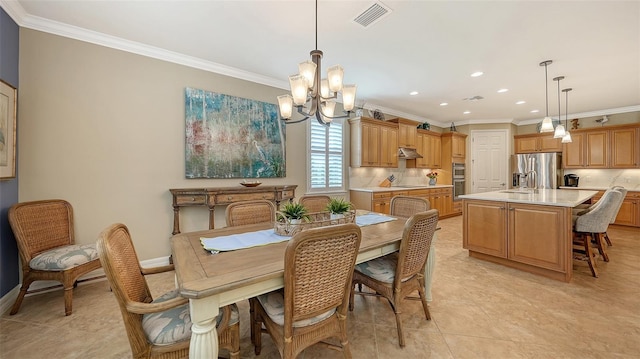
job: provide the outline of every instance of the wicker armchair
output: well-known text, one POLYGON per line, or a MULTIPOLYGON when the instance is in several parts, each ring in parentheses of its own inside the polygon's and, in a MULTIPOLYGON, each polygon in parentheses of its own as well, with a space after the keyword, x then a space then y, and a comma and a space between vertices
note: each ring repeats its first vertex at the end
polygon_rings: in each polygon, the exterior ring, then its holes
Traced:
POLYGON ((390 214, 394 216, 409 218, 415 214, 420 212, 424 212, 430 209, 430 204, 428 200, 422 198, 409 196, 395 196, 391 199, 390 206, 390 214))
POLYGON ((262 323, 277 346, 283 358, 294 358, 306 348, 318 342, 343 351, 344 358, 351 358, 350 346, 347 336, 346 314, 354 265, 359 249, 361 238, 360 228, 352 223, 347 224, 309 229, 298 233, 290 240, 285 253, 284 290, 269 293, 250 299, 251 309, 251 337, 257 355, 261 350, 262 323), (340 341, 340 347, 322 341, 331 337, 337 337, 340 341))
MULTIPOLYGON (((122 224, 113 224, 101 233, 97 242, 98 251, 107 277, 118 302, 134 359, 149 358, 188 358, 192 323, 190 319, 188 300, 179 296, 178 290, 174 290, 154 299, 151 294, 144 275, 153 274, 173 270, 173 265, 151 268, 141 268, 127 227, 122 224)), ((239 359, 239 323, 237 306, 225 306, 218 317, 218 339, 220 347, 229 351, 231 359, 239 359)))
POLYGON ((622 199, 622 193, 618 190, 605 191, 606 192, 589 211, 576 217, 573 232, 573 249, 574 259, 583 260, 587 261, 593 276, 598 278, 598 274, 595 260, 591 245, 592 239, 598 249, 604 260, 608 262, 609 258, 604 248, 603 241, 603 236, 606 232, 612 218, 617 212, 619 208, 619 203, 622 199))
POLYGON ((306 195, 299 198, 299 203, 305 207, 311 213, 318 212, 322 212, 326 211, 327 204, 330 202, 331 198, 325 195, 306 195))
MULTIPOLYGON (((424 277, 423 275, 431 243, 438 221, 438 212, 435 208, 428 211, 416 214, 408 219, 405 225, 398 255, 392 254, 356 265, 353 277, 353 285, 362 284, 374 290, 389 301, 395 313, 399 343, 401 347, 405 347, 405 342, 402 329, 401 310, 402 301, 413 291, 418 290, 426 318, 430 321, 430 315, 426 299, 424 277)), ((353 311, 354 295, 352 290, 350 297, 349 308, 353 311)))
POLYGON ((254 201, 244 201, 232 203, 227 206, 225 213, 227 226, 236 226, 269 222, 274 222, 275 218, 275 205, 271 202, 267 200, 256 200, 254 201))
POLYGON ((8 211, 8 218, 17 242, 22 265, 23 276, 21 289, 10 312, 11 315, 17 314, 31 283, 38 280, 53 280, 61 282, 64 288, 65 315, 72 314, 73 289, 79 277, 99 268, 100 264, 97 251, 94 244, 75 245, 73 211, 72 206, 65 200, 44 200, 14 204, 8 211))

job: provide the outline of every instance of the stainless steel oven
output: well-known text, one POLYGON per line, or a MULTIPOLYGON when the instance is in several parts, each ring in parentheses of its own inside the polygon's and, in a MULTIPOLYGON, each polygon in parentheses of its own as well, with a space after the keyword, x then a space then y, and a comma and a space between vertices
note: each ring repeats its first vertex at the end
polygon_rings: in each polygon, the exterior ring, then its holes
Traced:
POLYGON ((460 200, 459 196, 465 194, 465 180, 463 179, 454 179, 453 182, 453 200, 456 201, 460 200))
POLYGON ((465 177, 465 164, 463 163, 453 163, 452 166, 452 173, 453 179, 464 179, 465 177))
POLYGON ((455 201, 460 200, 459 196, 465 194, 465 163, 452 163, 452 173, 453 195, 453 200, 455 201))

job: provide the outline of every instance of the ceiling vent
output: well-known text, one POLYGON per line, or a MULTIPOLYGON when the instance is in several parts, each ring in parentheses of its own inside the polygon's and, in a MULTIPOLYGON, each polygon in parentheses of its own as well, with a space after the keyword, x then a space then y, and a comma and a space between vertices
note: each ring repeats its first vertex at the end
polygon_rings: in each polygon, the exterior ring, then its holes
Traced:
POLYGON ((465 98, 462 100, 471 101, 476 101, 484 99, 484 97, 477 95, 476 96, 465 98))
POLYGON ((352 21, 356 22, 366 28, 376 23, 391 13, 392 11, 390 8, 380 2, 375 2, 367 8, 352 21))

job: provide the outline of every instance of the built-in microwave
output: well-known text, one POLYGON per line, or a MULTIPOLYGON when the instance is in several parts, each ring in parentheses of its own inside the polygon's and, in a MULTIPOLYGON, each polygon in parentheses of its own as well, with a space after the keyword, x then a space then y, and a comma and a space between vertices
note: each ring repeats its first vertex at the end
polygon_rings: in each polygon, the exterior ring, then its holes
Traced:
POLYGON ((452 175, 453 179, 464 179, 465 177, 465 164, 463 163, 453 163, 452 166, 452 175))

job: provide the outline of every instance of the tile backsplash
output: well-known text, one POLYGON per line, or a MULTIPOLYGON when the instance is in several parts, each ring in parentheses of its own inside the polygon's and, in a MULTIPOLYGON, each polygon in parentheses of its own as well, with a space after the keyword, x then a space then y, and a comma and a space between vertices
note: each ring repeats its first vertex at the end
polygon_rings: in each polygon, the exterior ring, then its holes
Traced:
POLYGON ((404 164, 399 164, 399 168, 369 168, 365 167, 355 168, 349 167, 349 187, 354 188, 377 187, 383 180, 392 175, 396 178, 392 186, 413 185, 428 185, 428 179, 425 175, 431 171, 427 169, 404 168, 404 164))
POLYGON ((631 190, 640 190, 640 169, 569 169, 564 170, 564 174, 576 174, 579 178, 579 187, 592 188, 605 188, 618 185, 631 190))

